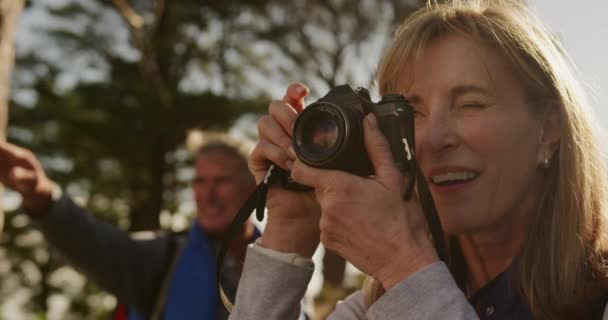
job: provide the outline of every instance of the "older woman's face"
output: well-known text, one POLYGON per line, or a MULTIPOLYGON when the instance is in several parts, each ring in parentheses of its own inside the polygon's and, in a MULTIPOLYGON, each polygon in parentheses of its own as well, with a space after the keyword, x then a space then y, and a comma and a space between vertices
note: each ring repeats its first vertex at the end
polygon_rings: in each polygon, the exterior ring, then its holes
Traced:
POLYGON ((474 233, 488 231, 501 226, 518 226, 525 221, 538 196, 538 164, 548 154, 542 143, 541 121, 532 114, 527 104, 523 90, 506 60, 497 51, 481 46, 468 37, 454 34, 434 41, 415 62, 412 69, 413 73, 403 78, 399 85, 416 110, 416 147, 417 157, 436 203, 445 231, 450 234, 474 233))

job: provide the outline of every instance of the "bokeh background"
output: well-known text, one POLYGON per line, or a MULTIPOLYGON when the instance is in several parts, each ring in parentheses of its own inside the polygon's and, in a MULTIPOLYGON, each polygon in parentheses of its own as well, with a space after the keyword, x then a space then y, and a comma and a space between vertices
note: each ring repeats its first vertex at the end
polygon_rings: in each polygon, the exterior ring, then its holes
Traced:
MULTIPOLYGON (((311 89, 311 101, 327 92, 330 87, 344 83, 367 87, 375 94, 374 73, 381 53, 398 23, 425 2, 414 0, 311 0, 307 1, 255 0, 247 1, 153 0, 0 0, 0 45, 15 48, 15 61, 2 57, 0 72, 13 70, 1 85, 8 94, 0 106, 8 114, 7 139, 31 149, 38 155, 49 175, 81 204, 87 207, 100 218, 131 232, 151 230, 180 231, 187 228, 193 216, 194 205, 189 187, 192 172, 188 141, 195 141, 199 130, 226 130, 236 138, 256 140, 255 122, 270 100, 282 97, 285 86, 294 81, 306 83, 311 89), (16 21, 11 29, 11 13, 16 21)), ((19 196, 7 190, 0 199, 4 212, 4 225, 0 240, 0 319, 108 319, 117 302, 67 265, 60 255, 47 245, 28 217, 21 212, 19 196)), ((602 0, 561 1, 529 0, 530 5, 560 37, 576 64, 603 127, 608 127, 608 112, 604 106, 608 101, 608 18, 608 3, 602 0)), ((320 320, 334 302, 359 287, 362 276, 338 257, 319 251, 314 255, 317 267, 306 298, 307 308, 320 320)))

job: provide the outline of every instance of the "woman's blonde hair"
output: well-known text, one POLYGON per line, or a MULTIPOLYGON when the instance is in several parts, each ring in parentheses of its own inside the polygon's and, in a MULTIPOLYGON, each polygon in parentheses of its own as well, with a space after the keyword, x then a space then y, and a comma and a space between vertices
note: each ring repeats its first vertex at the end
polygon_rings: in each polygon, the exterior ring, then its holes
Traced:
MULTIPOLYGON (((526 94, 531 108, 536 114, 545 114, 552 109, 559 112, 561 137, 555 154, 544 172, 545 181, 537 212, 530 223, 528 238, 517 261, 519 288, 536 319, 557 319, 585 313, 591 298, 598 297, 599 292, 606 289, 607 267, 605 260, 608 242, 606 228, 605 202, 607 198, 605 162, 601 152, 599 129, 593 117, 593 111, 585 100, 583 91, 573 75, 571 63, 558 40, 521 1, 480 0, 442 2, 431 2, 408 18, 396 33, 392 47, 387 50, 378 72, 378 86, 381 94, 399 92, 403 89, 396 86, 415 60, 432 41, 452 33, 464 34, 480 44, 499 50, 510 63, 526 94)), ((371 304, 381 293, 381 287, 376 283, 364 289, 371 304)))

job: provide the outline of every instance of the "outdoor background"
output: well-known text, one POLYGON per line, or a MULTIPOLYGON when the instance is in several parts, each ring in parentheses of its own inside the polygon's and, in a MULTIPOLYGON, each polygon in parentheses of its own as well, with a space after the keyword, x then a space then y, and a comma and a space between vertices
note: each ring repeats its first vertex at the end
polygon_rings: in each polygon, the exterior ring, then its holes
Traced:
MULTIPOLYGON (((287 1, 275 0, 227 1, 179 0, 0 0, 0 139, 8 116, 8 125, 5 132, 7 140, 31 149, 38 155, 48 173, 69 194, 99 217, 129 231, 158 230, 181 231, 188 227, 195 209, 188 183, 193 175, 187 141, 193 141, 192 130, 227 130, 237 138, 255 138, 255 122, 270 100, 281 98, 285 87, 296 80, 311 87, 311 101, 323 95, 334 85, 344 83, 376 89, 373 83, 374 72, 380 56, 397 24, 425 1, 413 0, 331 0, 287 1), (15 61, 3 54, 15 49, 15 61)), ((44 243, 44 239, 19 208, 20 197, 7 190, 0 199, 5 212, 0 242, 0 319, 107 319, 117 302, 65 264, 61 257, 44 243)), ((601 0, 529 0, 530 4, 560 37, 577 65, 603 128, 608 128, 608 64, 608 20, 603 17, 608 11, 608 2, 601 0)), ((338 258, 319 250, 315 256, 317 268, 305 303, 320 319, 333 302, 360 285, 360 275, 338 258)))

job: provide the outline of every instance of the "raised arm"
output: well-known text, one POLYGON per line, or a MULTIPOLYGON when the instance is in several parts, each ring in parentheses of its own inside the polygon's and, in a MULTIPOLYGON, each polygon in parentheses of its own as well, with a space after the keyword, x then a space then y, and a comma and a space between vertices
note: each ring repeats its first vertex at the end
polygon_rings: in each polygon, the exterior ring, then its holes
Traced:
POLYGON ((104 289, 117 296, 119 300, 135 306, 143 312, 150 310, 154 302, 156 292, 170 259, 170 245, 168 240, 164 238, 146 241, 134 241, 126 233, 111 225, 100 221, 84 209, 76 205, 67 196, 59 196, 58 187, 46 175, 40 163, 31 151, 3 141, 0 145, 0 181, 8 187, 20 193, 23 198, 23 206, 44 234, 47 241, 56 248, 72 264, 104 289))

